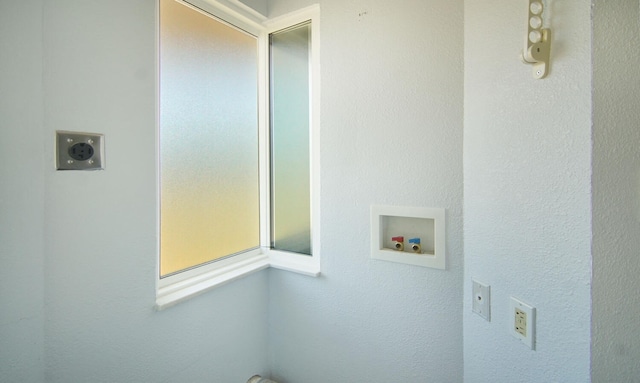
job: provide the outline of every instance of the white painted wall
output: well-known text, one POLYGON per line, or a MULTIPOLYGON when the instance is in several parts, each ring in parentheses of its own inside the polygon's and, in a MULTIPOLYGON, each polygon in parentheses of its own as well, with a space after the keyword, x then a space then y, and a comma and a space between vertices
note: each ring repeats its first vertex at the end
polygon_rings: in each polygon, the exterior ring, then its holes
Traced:
POLYGON ((261 272, 167 310, 155 313, 156 234, 155 142, 156 0, 78 1, 69 0, 16 2, 0 1, 0 43, 2 55, 0 118, 3 137, 0 141, 2 187, 0 295, 4 309, 0 310, 0 380, 17 382, 243 382, 255 373, 267 374, 267 272, 261 272), (94 172, 55 172, 53 158, 54 130, 75 130, 105 133, 107 170, 94 172))
MULTIPOLYGON (((275 270, 270 271, 270 356, 274 379, 284 382, 409 382, 413 381, 462 382, 462 91, 463 15, 462 2, 401 0, 392 2, 379 0, 363 1, 321 0, 321 62, 322 90, 321 132, 322 276, 316 279, 275 270), (447 236, 448 264, 446 271, 371 260, 369 210, 372 203, 447 208, 448 230, 447 236)), ((271 17, 309 5, 315 1, 275 0, 268 3, 271 17)))
POLYGON ((44 196, 43 152, 44 148, 42 98, 42 8, 40 0, 18 1, 1 1, 0 6, 0 344, 0 380, 11 382, 41 382, 44 376, 44 364, 43 347, 44 340, 43 317, 44 282, 43 278, 44 196))
POLYGON ((640 377, 640 295, 640 259, 637 252, 640 247, 640 141, 640 74, 637 69, 640 58, 640 5, 639 0, 595 1, 594 14, 594 66, 593 71, 594 93, 593 214, 593 313, 592 382, 636 382, 640 377))
POLYGON ((240 0, 241 2, 257 11, 261 14, 266 16, 268 13, 268 5, 267 0, 240 0))
MULTIPOLYGON (((155 1, 0 1, 0 303, 6 308, 0 311, 0 374, 3 380, 27 382, 120 382, 245 381, 252 373, 273 374, 283 382, 413 381, 462 382, 463 367, 466 382, 509 381, 589 382, 605 382, 637 379, 640 350, 638 328, 621 324, 620 317, 638 317, 638 229, 640 218, 638 101, 638 0, 595 5, 592 67, 590 1, 554 2, 550 9, 554 40, 550 78, 537 82, 516 56, 522 45, 526 8, 511 0, 465 1, 464 36, 464 152, 462 146, 462 5, 443 1, 349 2, 322 0, 322 128, 323 276, 317 279, 275 270, 259 273, 159 313, 153 310, 156 254, 155 167, 155 1), (448 270, 442 271, 369 260, 369 205, 388 204, 446 207, 448 211, 448 270), (53 137, 56 129, 97 131, 107 134, 107 171, 59 173, 53 170, 53 137), (537 349, 531 352, 506 333, 508 296, 516 295, 538 308, 537 349), (471 313, 470 284, 472 276, 492 285, 494 318, 490 323, 471 313), (462 159, 464 155, 465 271, 462 276, 462 159), (591 241, 593 237, 593 328, 590 324, 591 241)), ((271 17, 313 3, 309 0, 274 0, 269 4, 271 17)))
POLYGON ((464 189, 464 246, 465 250, 464 301, 464 382, 588 382, 590 377, 591 178, 591 2, 584 0, 550 1, 548 9, 553 36, 551 73, 545 80, 534 80, 529 67, 517 59, 526 34, 527 1, 490 0, 485 2, 465 1, 464 189), (536 350, 532 351, 508 334, 508 304, 512 294, 537 308, 536 350), (488 322, 471 312, 471 281, 474 277, 491 285, 492 321, 488 322))

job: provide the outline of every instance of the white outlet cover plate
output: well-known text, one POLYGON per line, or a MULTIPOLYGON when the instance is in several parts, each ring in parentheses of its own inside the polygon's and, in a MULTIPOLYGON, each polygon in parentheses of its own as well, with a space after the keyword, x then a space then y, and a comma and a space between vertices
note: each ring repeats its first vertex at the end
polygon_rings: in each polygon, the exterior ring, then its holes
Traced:
POLYGON ((488 321, 491 321, 491 309, 490 290, 490 286, 482 283, 472 279, 472 292, 473 298, 472 307, 472 311, 488 321))
POLYGON ((532 306, 527 304, 512 296, 510 297, 509 314, 507 320, 509 328, 509 333, 514 337, 519 340, 531 349, 535 351, 535 337, 536 309, 532 306), (523 311, 526 315, 526 336, 516 331, 516 309, 523 311))

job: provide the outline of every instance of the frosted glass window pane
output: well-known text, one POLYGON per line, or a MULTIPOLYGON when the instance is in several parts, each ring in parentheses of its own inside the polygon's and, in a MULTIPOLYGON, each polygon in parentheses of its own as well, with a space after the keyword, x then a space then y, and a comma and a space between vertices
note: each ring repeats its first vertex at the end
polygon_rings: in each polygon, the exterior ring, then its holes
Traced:
POLYGON ((270 35, 271 89, 272 200, 272 247, 276 249, 311 255, 310 159, 309 132, 309 94, 310 37, 311 25, 309 23, 270 35))
POLYGON ((259 219, 257 77, 257 38, 172 0, 160 0, 160 125, 161 221, 160 275, 164 276, 230 255, 259 247, 259 219))

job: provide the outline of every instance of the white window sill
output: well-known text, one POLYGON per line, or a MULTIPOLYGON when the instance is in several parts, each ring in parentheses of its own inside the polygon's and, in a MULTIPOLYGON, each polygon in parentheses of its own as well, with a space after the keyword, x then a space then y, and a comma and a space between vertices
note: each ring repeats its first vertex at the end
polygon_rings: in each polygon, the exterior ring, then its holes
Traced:
POLYGON ((320 275, 320 268, 318 263, 313 257, 296 254, 291 254, 275 251, 269 251, 265 253, 259 253, 237 261, 232 261, 186 279, 162 286, 157 289, 155 310, 163 310, 220 286, 267 268, 272 267, 309 276, 316 277, 320 275))
POLYGON ((268 254, 270 263, 270 267, 297 273, 314 277, 320 276, 320 267, 317 254, 315 257, 304 255, 271 250, 268 254))

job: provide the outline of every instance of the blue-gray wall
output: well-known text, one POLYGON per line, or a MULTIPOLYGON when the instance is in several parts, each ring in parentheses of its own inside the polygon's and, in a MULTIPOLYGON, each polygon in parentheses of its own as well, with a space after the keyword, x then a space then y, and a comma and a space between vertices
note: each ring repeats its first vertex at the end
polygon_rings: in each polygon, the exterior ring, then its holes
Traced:
POLYGON ((640 2, 636 0, 597 1, 593 10, 594 21, 593 42, 594 59, 593 64, 594 99, 593 194, 593 277, 592 348, 593 382, 634 382, 640 379, 640 293, 640 257, 637 252, 640 247, 640 160, 640 73, 637 69, 640 58, 640 2))
POLYGON ((2 189, 0 295, 4 309, 0 311, 0 380, 10 382, 243 382, 256 373, 267 373, 267 272, 258 273, 162 312, 154 311, 157 248, 156 175, 156 1, 40 1, 18 2, 1 0, 0 5, 2 57, 0 112, 2 189), (54 131, 71 130, 105 133, 107 170, 92 172, 56 172, 54 168, 54 131))
POLYGON ((528 1, 491 0, 482 2, 465 1, 464 189, 465 305, 464 360, 465 382, 588 382, 590 377, 591 250, 591 1, 577 0, 551 2, 546 11, 553 35, 550 75, 542 80, 534 80, 531 67, 517 59, 525 40, 528 1), (508 333, 512 318, 509 313, 509 296, 514 296, 537 308, 535 350, 529 349, 508 333), (472 277, 491 285, 492 321, 488 322, 471 311, 471 281, 472 277))
MULTIPOLYGON (((322 237, 323 276, 312 278, 277 270, 263 271, 161 312, 154 312, 156 255, 155 124, 155 1, 0 0, 0 305, 0 377, 7 382, 184 382, 242 382, 255 373, 270 374, 284 382, 413 381, 462 382, 479 382, 512 380, 586 382, 630 381, 638 376, 637 315, 621 327, 621 312, 637 313, 637 245, 639 198, 637 113, 638 75, 635 71, 639 1, 596 3, 583 0, 556 2, 550 9, 554 39, 551 75, 539 82, 517 58, 524 36, 526 6, 513 1, 463 2, 444 1, 356 2, 322 0, 322 237), (369 260, 369 207, 371 203, 447 207, 447 271, 369 260), (98 172, 55 172, 53 160, 54 130, 94 131, 106 134, 107 170, 98 172), (508 296, 517 296, 538 308, 536 351, 530 351, 507 334, 508 296), (492 323, 471 313, 470 280, 474 277, 492 285, 493 303, 492 323)), ((312 0, 272 0, 268 14, 273 17, 310 4, 312 0)), ((261 13, 267 11, 266 2, 255 1, 261 13)))
POLYGON ((0 280, 0 376, 10 382, 42 382, 44 375, 44 251, 43 246, 44 230, 44 200, 45 184, 43 168, 45 138, 43 133, 42 36, 42 4, 41 0, 13 1, 1 0, 0 5, 0 280))
MULTIPOLYGON (((270 357, 274 378, 287 382, 408 382, 413 381, 462 382, 462 169, 463 11, 462 2, 440 1, 365 1, 321 0, 321 60, 321 238, 322 277, 315 279, 275 270, 270 274, 270 357), (447 270, 438 270, 370 259, 370 206, 375 204, 447 208, 447 270)), ((276 0, 269 3, 270 18, 308 5, 314 1, 276 0)))

